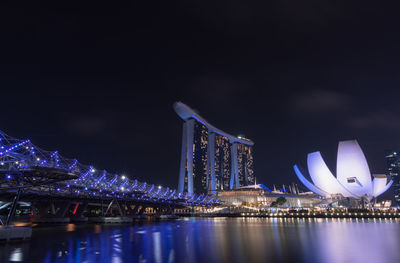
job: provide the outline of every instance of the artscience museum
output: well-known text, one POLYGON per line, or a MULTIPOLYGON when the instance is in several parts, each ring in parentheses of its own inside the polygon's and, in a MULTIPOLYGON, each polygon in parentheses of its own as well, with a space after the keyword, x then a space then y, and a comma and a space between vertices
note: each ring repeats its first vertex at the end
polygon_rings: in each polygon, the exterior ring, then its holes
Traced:
POLYGON ((336 176, 329 169, 323 159, 320 152, 309 153, 307 157, 307 163, 309 175, 312 181, 311 183, 305 176, 305 172, 298 165, 294 165, 294 171, 299 179, 308 189, 317 194, 324 197, 329 198, 340 196, 358 199, 363 199, 370 201, 383 193, 391 187, 393 180, 389 180, 385 174, 375 174, 371 176, 367 161, 356 139, 347 141, 340 141, 338 147, 337 159, 336 176))

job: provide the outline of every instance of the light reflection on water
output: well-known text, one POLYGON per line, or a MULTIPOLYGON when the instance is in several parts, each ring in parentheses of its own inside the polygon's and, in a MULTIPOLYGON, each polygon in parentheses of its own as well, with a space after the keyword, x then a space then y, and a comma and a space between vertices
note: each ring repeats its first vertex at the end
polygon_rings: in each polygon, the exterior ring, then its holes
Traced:
POLYGON ((397 262, 400 258, 400 221, 392 219, 326 219, 262 218, 230 218, 190 219, 131 226, 81 225, 71 225, 48 228, 34 228, 31 242, 4 244, 0 246, 0 262, 101 262, 257 262, 324 262, 328 263, 345 262, 397 262))

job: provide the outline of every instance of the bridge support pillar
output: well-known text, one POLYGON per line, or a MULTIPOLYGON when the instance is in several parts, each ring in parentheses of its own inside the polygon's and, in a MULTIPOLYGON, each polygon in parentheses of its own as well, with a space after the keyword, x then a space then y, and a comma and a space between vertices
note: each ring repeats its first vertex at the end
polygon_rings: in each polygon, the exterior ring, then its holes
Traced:
POLYGON ((55 215, 56 214, 56 210, 54 202, 51 202, 50 205, 50 211, 52 215, 55 215))
POLYGON ((115 204, 117 207, 118 211, 120 215, 121 216, 125 216, 125 212, 121 207, 117 199, 112 199, 110 203, 108 205, 105 214, 104 212, 104 216, 108 216, 107 215, 111 210, 113 205, 115 204))
POLYGON ((114 200, 115 199, 111 200, 107 207, 106 212, 105 210, 104 216, 107 216, 108 212, 109 212, 114 201, 114 200))
POLYGON ((125 210, 123 210, 120 204, 116 198, 115 201, 115 202, 117 205, 118 210, 120 214, 120 216, 125 216, 125 210))
POLYGON ((86 201, 82 203, 78 206, 74 215, 74 217, 78 218, 83 217, 83 214, 87 208, 88 204, 88 202, 86 201))
POLYGON ((118 209, 118 211, 120 215, 121 216, 125 216, 125 210, 122 209, 117 199, 116 198, 112 200, 111 201, 108 206, 106 212, 104 214, 106 217, 108 213, 111 209, 113 204, 115 203, 118 209))
POLYGON ((67 200, 69 201, 66 201, 62 203, 61 203, 59 208, 55 214, 56 217, 65 217, 66 214, 70 206, 71 202, 71 201, 67 200))
POLYGON ((38 217, 32 218, 32 222, 43 224, 42 223, 48 224, 46 223, 66 223, 70 222, 70 218, 65 216, 69 208, 70 202, 70 201, 57 202, 51 201, 40 201, 36 203, 35 202, 34 207, 39 210, 38 211, 38 217))
POLYGON ((12 204, 11 208, 7 217, 6 224, 5 224, 7 227, 14 217, 18 201, 19 201, 19 198, 22 190, 19 188, 15 197, 12 204))

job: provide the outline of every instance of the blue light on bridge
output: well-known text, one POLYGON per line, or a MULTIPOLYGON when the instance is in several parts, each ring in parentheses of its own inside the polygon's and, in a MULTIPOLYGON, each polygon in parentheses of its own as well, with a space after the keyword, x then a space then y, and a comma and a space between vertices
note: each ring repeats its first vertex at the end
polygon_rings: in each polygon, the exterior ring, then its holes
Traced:
MULTIPOLYGON (((69 159, 62 156, 56 151, 45 151, 35 146, 28 140, 19 140, 6 135, 0 131, 0 154, 1 160, 0 164, 2 169, 7 168, 13 173, 8 172, 3 179, 11 180, 21 178, 27 170, 34 169, 38 169, 39 173, 43 169, 49 169, 61 175, 70 176, 72 179, 55 183, 51 183, 53 191, 65 193, 77 196, 83 196, 92 195, 112 197, 137 200, 144 200, 152 202, 177 202, 181 204, 188 203, 195 204, 199 203, 203 204, 216 199, 210 198, 206 195, 198 195, 182 194, 175 190, 165 187, 131 179, 124 174, 112 174, 105 171, 96 169, 92 166, 80 164, 76 159, 69 159)), ((40 192, 43 189, 38 188, 40 192)))

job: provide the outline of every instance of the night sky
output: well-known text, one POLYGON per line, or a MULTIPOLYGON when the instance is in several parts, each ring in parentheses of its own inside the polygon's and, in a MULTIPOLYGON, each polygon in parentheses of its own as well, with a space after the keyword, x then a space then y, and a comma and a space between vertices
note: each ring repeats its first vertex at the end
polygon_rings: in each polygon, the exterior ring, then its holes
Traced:
POLYGON ((267 185, 298 182, 291 165, 298 163, 305 166, 307 153, 320 149, 331 169, 335 173, 337 141, 356 138, 366 154, 372 173, 386 172, 385 149, 400 149, 400 40, 398 7, 376 1, 277 0, 256 4, 249 1, 175 1, 79 2, 75 5, 71 2, 38 4, 34 1, 9 1, 0 3, 1 40, 0 78, 1 98, 0 130, 12 136, 30 140, 42 149, 57 150, 63 155, 111 172, 125 173, 132 178, 173 187, 177 187, 182 121, 171 108, 174 101, 182 101, 195 109, 213 125, 231 134, 242 134, 255 141, 255 169, 257 181, 267 185))

